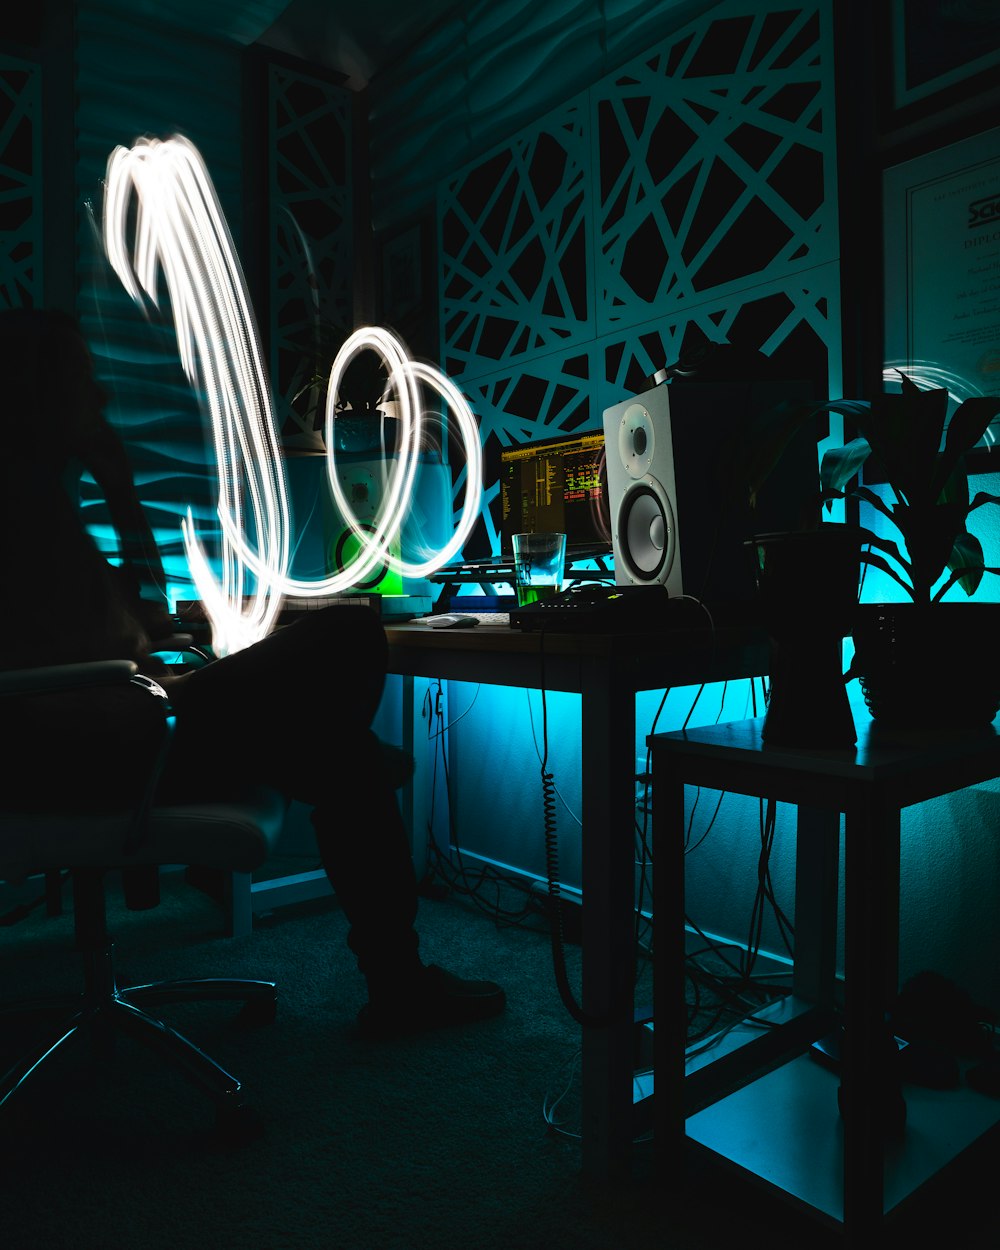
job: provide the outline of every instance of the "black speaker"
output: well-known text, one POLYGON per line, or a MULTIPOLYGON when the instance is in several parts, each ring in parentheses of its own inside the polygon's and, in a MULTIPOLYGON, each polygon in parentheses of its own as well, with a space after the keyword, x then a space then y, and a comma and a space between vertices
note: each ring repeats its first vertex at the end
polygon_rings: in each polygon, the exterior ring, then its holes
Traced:
POLYGON ((782 381, 724 382, 674 380, 606 409, 604 415, 609 501, 616 580, 619 585, 663 585, 671 596, 689 595, 703 602, 718 620, 745 619, 755 605, 755 590, 750 559, 742 544, 755 534, 802 528, 819 519, 819 474, 815 429, 804 428, 791 443, 758 496, 753 510, 739 478, 739 443, 753 417, 782 401, 807 402, 813 398, 811 383, 782 381))

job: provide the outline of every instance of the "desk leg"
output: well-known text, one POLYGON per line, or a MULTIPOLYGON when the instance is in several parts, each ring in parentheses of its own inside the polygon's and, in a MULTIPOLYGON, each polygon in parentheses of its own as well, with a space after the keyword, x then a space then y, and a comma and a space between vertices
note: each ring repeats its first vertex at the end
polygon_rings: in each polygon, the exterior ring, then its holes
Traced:
POLYGON ((795 949, 793 975, 793 990, 796 995, 821 1008, 833 1010, 835 991, 840 818, 839 813, 799 805, 797 817, 795 902, 795 949))
POLYGON ((853 1245, 860 1243, 882 1225, 884 1197, 884 1152, 885 1130, 882 1113, 886 1083, 886 1013, 898 980, 898 926, 900 810, 877 793, 862 807, 848 811, 845 823, 845 1048, 842 1078, 847 1113, 844 1118, 844 1225, 853 1245))
POLYGON ((582 1029, 582 1147, 584 1172, 598 1178, 626 1172, 631 1160, 633 1132, 632 1090, 634 1055, 633 997, 635 868, 634 840, 635 698, 631 684, 617 678, 613 664, 595 659, 587 663, 582 680, 582 800, 584 827, 582 847, 583 933, 583 1009, 588 1017, 610 1018, 608 1023, 582 1029))
POLYGON ((687 1046, 684 813, 684 784, 678 775, 666 767, 654 765, 653 798, 654 845, 656 860, 654 879, 654 1061, 655 1083, 654 1110, 654 1146, 659 1177, 677 1181, 683 1174, 686 1132, 685 1097, 685 1059, 687 1046))
POLYGON ((426 726, 421 717, 422 702, 428 683, 427 679, 403 675, 402 680, 401 716, 401 748, 418 759, 414 775, 400 790, 398 797, 403 822, 409 834, 414 865, 419 881, 426 874, 428 866, 428 841, 427 822, 430 810, 430 791, 429 778, 434 770, 427 768, 425 758, 417 758, 417 750, 423 750, 426 742, 426 726))

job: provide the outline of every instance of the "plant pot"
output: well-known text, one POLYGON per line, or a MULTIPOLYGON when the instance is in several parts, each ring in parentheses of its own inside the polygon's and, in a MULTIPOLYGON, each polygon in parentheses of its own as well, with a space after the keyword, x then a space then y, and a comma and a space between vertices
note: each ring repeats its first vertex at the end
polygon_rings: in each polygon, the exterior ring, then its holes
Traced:
POLYGON ((762 621, 771 641, 770 692, 762 736, 767 743, 819 747, 850 746, 857 737, 843 672, 843 639, 851 633, 856 605, 861 546, 854 527, 830 523, 812 531, 759 535, 745 544, 752 557, 762 621))
POLYGON ((858 676, 865 701, 874 719, 885 727, 954 730, 972 729, 990 724, 1000 709, 1000 603, 951 603, 860 604, 854 626, 855 657, 850 672, 858 676))

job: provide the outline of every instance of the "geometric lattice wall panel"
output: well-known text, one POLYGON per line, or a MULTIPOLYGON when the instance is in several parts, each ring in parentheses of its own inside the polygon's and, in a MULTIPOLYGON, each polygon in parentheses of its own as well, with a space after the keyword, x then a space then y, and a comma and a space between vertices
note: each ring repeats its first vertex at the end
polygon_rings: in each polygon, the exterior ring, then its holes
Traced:
POLYGON ((574 344, 594 336, 589 269, 589 189, 591 157, 585 97, 581 97, 516 135, 513 140, 445 183, 439 201, 443 369, 452 377, 474 376, 497 366, 574 344))
POLYGON ((835 262, 798 276, 785 277, 684 310, 606 335, 599 340, 601 362, 596 374, 596 403, 603 408, 643 389, 646 379, 655 371, 679 358, 706 341, 732 342, 764 353, 785 377, 812 380, 819 395, 840 393, 840 327, 839 272, 835 262))
POLYGON ((0 308, 40 305, 43 301, 42 246, 42 113, 41 68, 37 65, 4 55, 0 59, 0 308))
POLYGON ((480 521, 467 547, 478 552, 499 549, 499 508, 498 481, 502 448, 556 434, 597 427, 600 423, 600 411, 594 405, 590 378, 594 372, 589 349, 564 354, 555 353, 473 380, 466 380, 462 388, 478 420, 484 455, 485 490, 480 521))
POLYGON ((669 316, 722 290, 833 260, 837 249, 832 40, 826 5, 811 0, 768 14, 746 0, 732 0, 597 85, 592 95, 600 152, 598 230, 597 316, 599 333, 657 315, 669 316))
MULTIPOLYGON (((615 71, 596 74, 584 92, 443 181, 438 195, 442 367, 462 384, 483 424, 487 500, 492 510, 483 523, 495 537, 496 450, 510 439, 522 441, 581 423, 578 412, 551 412, 526 383, 561 376, 573 361, 572 386, 587 399, 587 426, 596 427, 605 408, 645 388, 647 377, 704 340, 728 342, 767 354, 789 377, 810 379, 819 397, 840 394, 839 254, 830 0, 798 0, 769 14, 751 0, 726 0, 677 27, 662 29, 615 71), (539 196, 527 171, 539 143, 557 137, 562 145, 562 165, 538 161, 558 195, 556 210, 539 196), (553 298, 553 274, 580 303, 553 298)), ((591 9, 617 47, 632 40, 645 16, 631 3, 591 9)))
POLYGON ((269 171, 268 187, 271 375, 278 428, 287 449, 322 450, 323 410, 317 406, 307 383, 316 374, 328 373, 336 349, 353 327, 352 260, 351 94, 343 88, 289 66, 272 62, 268 67, 269 171))

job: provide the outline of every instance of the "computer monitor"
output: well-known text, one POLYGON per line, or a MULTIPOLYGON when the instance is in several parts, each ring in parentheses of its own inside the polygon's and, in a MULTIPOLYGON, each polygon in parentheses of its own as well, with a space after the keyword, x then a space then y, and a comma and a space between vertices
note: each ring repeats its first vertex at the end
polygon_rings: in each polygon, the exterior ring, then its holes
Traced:
POLYGON ((513 551, 512 534, 528 532, 565 532, 567 536, 567 556, 581 557, 610 554, 612 545, 603 429, 559 435, 502 449, 500 471, 501 518, 500 532, 502 556, 509 557, 513 551))

